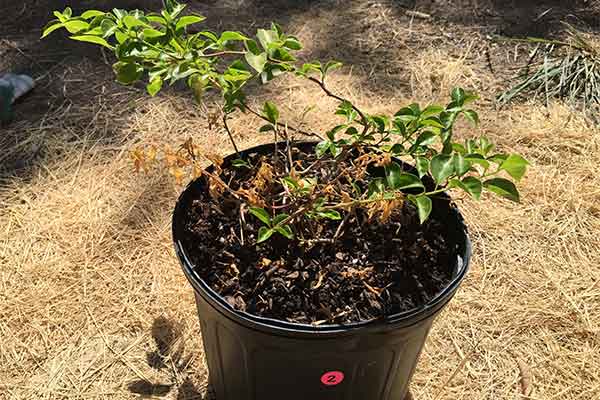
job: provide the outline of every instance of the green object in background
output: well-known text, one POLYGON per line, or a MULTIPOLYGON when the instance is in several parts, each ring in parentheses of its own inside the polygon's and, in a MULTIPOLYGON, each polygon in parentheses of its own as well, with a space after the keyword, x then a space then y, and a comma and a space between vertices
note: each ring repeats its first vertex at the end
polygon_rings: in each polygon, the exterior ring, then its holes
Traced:
POLYGON ((0 75, 0 122, 7 122, 13 117, 12 104, 19 98, 31 90, 35 85, 35 81, 30 77, 26 75, 18 75, 10 73, 0 75))

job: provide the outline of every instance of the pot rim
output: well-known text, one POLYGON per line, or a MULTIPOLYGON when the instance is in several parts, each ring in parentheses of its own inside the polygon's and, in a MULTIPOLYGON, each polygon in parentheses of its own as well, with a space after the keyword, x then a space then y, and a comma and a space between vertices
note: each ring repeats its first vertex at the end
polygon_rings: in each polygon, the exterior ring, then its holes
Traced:
MULTIPOLYGON (((227 318, 250 328, 274 334, 290 335, 307 334, 312 337, 344 335, 359 330, 377 331, 382 332, 416 324, 438 312, 445 306, 454 295, 465 276, 469 268, 471 253, 471 242, 462 216, 456 207, 451 207, 450 212, 455 218, 463 238, 458 238, 457 243, 462 242, 462 251, 457 250, 453 278, 441 292, 425 304, 403 312, 368 321, 364 321, 347 324, 329 324, 317 325, 294 323, 276 319, 262 317, 234 309, 226 300, 215 291, 200 277, 194 264, 188 256, 180 237, 183 233, 183 217, 185 209, 186 200, 196 188, 202 185, 202 178, 197 178, 189 183, 179 197, 176 203, 172 219, 172 236, 176 253, 186 277, 194 289, 196 294, 201 296, 207 301, 222 315, 227 318)), ((250 148, 239 152, 242 156, 271 149, 275 143, 268 143, 250 148)), ((312 146, 317 142, 295 142, 293 146, 312 146)), ((231 159, 237 155, 232 154, 224 159, 231 159)))

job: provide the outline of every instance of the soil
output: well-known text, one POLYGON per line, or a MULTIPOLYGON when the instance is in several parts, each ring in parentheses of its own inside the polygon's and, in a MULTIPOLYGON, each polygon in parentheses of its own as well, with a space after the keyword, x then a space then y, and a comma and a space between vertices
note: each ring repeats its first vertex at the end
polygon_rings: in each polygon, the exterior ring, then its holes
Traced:
MULTIPOLYGON (((424 305, 446 287, 452 277, 454 252, 453 245, 447 242, 447 226, 433 216, 421 226, 414 206, 407 202, 394 212, 386 223, 370 219, 365 211, 358 209, 348 221, 342 235, 334 242, 314 242, 307 244, 278 235, 256 246, 257 232, 262 224, 251 215, 245 214, 244 245, 240 239, 240 201, 226 195, 218 201, 213 200, 205 184, 201 189, 188 208, 184 227, 183 244, 189 257, 205 282, 235 308, 258 316, 304 324, 344 324, 367 321, 399 313, 424 305)), ((253 171, 243 168, 225 168, 220 177, 235 189, 247 182, 253 171)), ((341 221, 325 221, 318 237, 329 238, 333 237, 341 221)), ((295 150, 293 158, 308 166, 314 159, 314 155, 295 150)), ((249 156, 250 163, 256 165, 261 156, 255 153, 249 156)))

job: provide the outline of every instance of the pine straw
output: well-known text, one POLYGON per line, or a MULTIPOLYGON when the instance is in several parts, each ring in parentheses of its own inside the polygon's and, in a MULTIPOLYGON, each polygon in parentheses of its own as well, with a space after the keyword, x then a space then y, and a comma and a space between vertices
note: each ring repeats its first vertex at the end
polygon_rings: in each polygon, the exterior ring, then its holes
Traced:
MULTIPOLYGON (((134 176, 126 151, 137 142, 174 142, 193 134, 208 152, 230 153, 225 135, 209 130, 204 116, 186 100, 169 92, 150 100, 141 93, 109 85, 109 92, 95 91, 91 101, 75 100, 69 112, 54 106, 42 121, 18 122, 4 130, 7 157, 22 150, 17 139, 25 136, 43 137, 44 152, 28 175, 8 179, 0 192, 0 399, 135 398, 141 393, 153 393, 167 399, 203 399, 207 376, 192 291, 179 269, 170 240, 170 213, 179 190, 166 175, 134 176), (69 123, 61 120, 63 115, 72 117, 69 123)), ((372 111, 394 111, 397 106, 412 99, 428 101, 441 96, 455 83, 483 90, 482 129, 468 134, 486 133, 505 150, 524 152, 533 165, 522 185, 523 204, 515 205, 492 197, 481 203, 458 199, 468 222, 474 244, 473 265, 465 284, 434 326, 411 387, 417 400, 498 399, 545 399, 578 400, 599 399, 600 387, 600 182, 600 133, 561 103, 552 103, 548 111, 540 104, 523 104, 498 112, 490 105, 496 80, 485 69, 485 61, 476 55, 448 57, 457 48, 426 45, 407 63, 401 48, 384 62, 402 64, 413 88, 376 95, 367 86, 371 69, 353 69, 354 82, 346 76, 347 70, 335 76, 329 84, 372 111)), ((295 95, 292 102, 283 102, 283 113, 298 123, 303 108, 315 104, 329 108, 335 106, 299 81, 281 81, 282 94, 272 89, 263 98, 286 100, 287 91, 295 95)), ((244 147, 271 140, 246 129, 255 120, 245 116, 233 120, 233 129, 244 147)), ((314 111, 305 118, 324 128, 334 120, 314 111)), ((299 34, 309 36, 315 30, 298 20, 291 25, 306 26, 299 34)), ((377 37, 376 26, 366 33, 377 37)), ((381 64, 373 70, 386 71, 381 64)))

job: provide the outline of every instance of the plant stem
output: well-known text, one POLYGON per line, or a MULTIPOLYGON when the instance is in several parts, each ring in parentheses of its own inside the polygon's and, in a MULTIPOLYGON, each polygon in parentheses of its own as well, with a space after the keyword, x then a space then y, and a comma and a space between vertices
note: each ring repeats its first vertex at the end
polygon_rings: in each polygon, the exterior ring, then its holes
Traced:
POLYGON ((350 104, 354 110, 358 113, 361 118, 364 129, 362 135, 364 135, 367 131, 369 126, 367 118, 365 114, 356 106, 348 100, 331 92, 326 86, 324 82, 313 77, 306 77, 311 81, 319 85, 324 92, 329 96, 342 102, 346 102, 350 104))
POLYGON ((223 51, 219 52, 210 54, 204 54, 200 56, 202 57, 213 57, 225 55, 242 55, 246 54, 245 52, 241 51, 223 51))
MULTIPOLYGON (((319 138, 321 140, 325 140, 325 138, 319 134, 315 132, 308 132, 295 127, 291 126, 286 123, 279 123, 278 121, 277 126, 283 128, 287 126, 287 128, 301 134, 305 135, 319 138)), ((253 114, 262 119, 268 122, 270 122, 268 119, 255 110, 246 103, 244 102, 240 102, 244 107, 253 114)))
POLYGON ((237 156, 241 158, 238 147, 237 146, 227 122, 227 115, 229 114, 225 114, 224 113, 222 121, 223 120, 224 127, 226 131, 233 146, 237 156))

